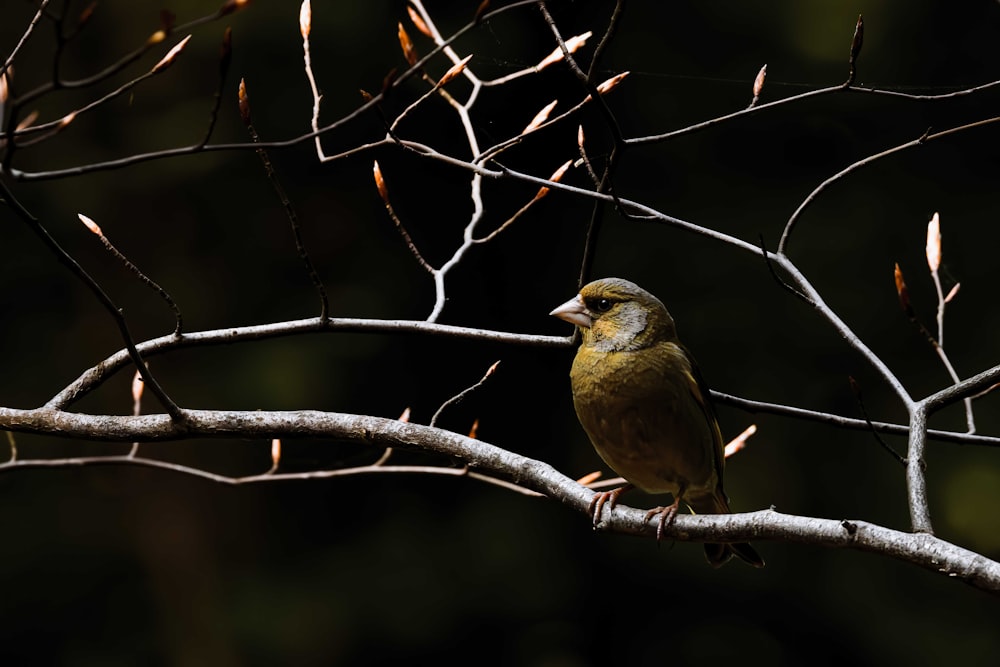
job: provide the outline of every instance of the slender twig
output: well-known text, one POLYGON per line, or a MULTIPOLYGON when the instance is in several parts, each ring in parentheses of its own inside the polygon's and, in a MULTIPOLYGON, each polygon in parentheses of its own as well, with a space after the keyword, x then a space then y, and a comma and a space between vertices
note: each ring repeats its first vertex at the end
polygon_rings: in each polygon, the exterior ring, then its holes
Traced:
POLYGON ((456 395, 444 402, 433 415, 429 423, 430 426, 435 426, 438 419, 444 410, 460 402, 467 396, 483 385, 494 373, 500 361, 493 363, 480 380, 473 385, 465 389, 456 395))
MULTIPOLYGON (((261 161, 268 180, 282 205, 290 225, 297 252, 316 291, 320 301, 320 320, 325 323, 329 317, 329 304, 326 289, 310 256, 305 247, 297 214, 291 201, 283 188, 268 154, 264 148, 258 148, 257 153, 261 161)), ((251 120, 249 98, 244 81, 241 80, 239 88, 239 101, 241 117, 253 144, 260 144, 259 136, 251 120)))
POLYGON ((116 259, 142 283, 154 291, 171 309, 174 314, 175 320, 174 335, 181 335, 183 328, 183 319, 179 307, 169 293, 144 273, 111 243, 102 230, 92 219, 85 215, 78 213, 78 217, 91 232, 98 236, 101 242, 112 256, 116 259))
POLYGON ((145 364, 136 346, 122 312, 94 279, 58 243, 41 223, 16 200, 4 182, 0 179, 0 195, 6 204, 16 212, 18 216, 42 241, 62 264, 91 291, 101 305, 109 312, 117 326, 127 349, 128 356, 142 375, 144 381, 149 384, 151 390, 173 420, 180 424, 184 422, 185 415, 181 409, 166 393, 145 364))

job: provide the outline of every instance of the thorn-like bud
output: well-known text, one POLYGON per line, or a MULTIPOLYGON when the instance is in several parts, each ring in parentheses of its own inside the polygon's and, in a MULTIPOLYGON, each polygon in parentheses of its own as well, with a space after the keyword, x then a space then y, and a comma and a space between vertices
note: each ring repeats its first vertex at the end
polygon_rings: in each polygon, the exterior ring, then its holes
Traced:
POLYGON ((538 112, 520 134, 523 135, 527 134, 536 129, 546 121, 558 102, 557 100, 553 100, 538 112))
POLYGON ((908 316, 912 316, 913 312, 908 293, 908 289, 905 282, 903 274, 897 262, 894 269, 894 276, 897 293, 901 307, 908 316))
POLYGON ((477 434, 479 423, 478 418, 475 418, 471 426, 467 437, 471 439, 477 439, 477 434))
POLYGON ((188 42, 191 38, 190 34, 169 50, 168 53, 150 70, 155 73, 164 70, 172 64, 178 55, 185 47, 188 42))
POLYGON ((384 202, 388 205, 389 201, 388 193, 385 181, 379 165, 377 161, 374 161, 373 172, 374 179, 380 196, 384 202))
POLYGON ((576 480, 578 484, 586 486, 596 481, 602 477, 601 471, 594 471, 576 480))
POLYGON ((932 273, 937 272, 940 266, 942 254, 941 238, 939 214, 935 212, 927 226, 926 251, 926 256, 929 268, 932 273))
POLYGON ((101 229, 97 223, 87 216, 83 214, 78 214, 78 217, 80 220, 91 232, 100 237, 104 237, 101 229))
POLYGON ((850 61, 853 65, 860 53, 863 43, 864 28, 863 19, 863 15, 859 14, 850 49, 850 61))
POLYGON ((97 6, 96 0, 95 0, 86 7, 80 13, 77 20, 77 29, 82 28, 92 18, 97 6))
POLYGON ((250 109, 248 95, 245 80, 241 78, 238 90, 238 107, 241 118, 245 125, 250 125, 250 109))
POLYGON ((250 2, 250 0, 227 0, 220 9, 219 12, 219 16, 225 16, 236 12, 246 7, 250 2))
POLYGON ((752 424, 724 447, 724 458, 728 458, 745 448, 748 438, 755 434, 757 430, 756 425, 752 424))
MULTIPOLYGON (((589 31, 580 35, 574 36, 564 41, 568 53, 574 53, 585 44, 587 40, 592 36, 592 32, 589 31)), ((551 65, 563 60, 564 56, 562 49, 559 47, 555 47, 557 48, 535 66, 535 70, 539 71, 551 65)))
POLYGON ((602 95, 606 94, 615 88, 625 78, 631 73, 627 71, 614 76, 598 85, 597 88, 598 93, 602 95))
POLYGON ((862 15, 859 15, 856 25, 855 31, 852 40, 849 59, 849 73, 847 81, 844 85, 849 86, 854 82, 857 71, 856 64, 857 58, 861 50, 863 42, 864 25, 862 15))
MULTIPOLYGON (((22 120, 17 123, 16 130, 20 131, 32 126, 39 116, 39 112, 37 110, 33 110, 26 115, 22 120)), ((2 102, 1 98, 0 102, 2 102)))
POLYGON ((952 301, 955 297, 959 291, 960 287, 960 283, 956 283, 951 289, 946 297, 945 296, 944 302, 946 304, 952 301))
POLYGON ((310 0, 303 0, 301 5, 299 18, 300 32, 304 40, 307 39, 311 30, 311 5, 310 0))
POLYGON ((372 100, 373 99, 373 95, 365 90, 363 89, 359 89, 359 93, 360 93, 364 102, 368 102, 372 100))
POLYGON ((411 409, 408 405, 397 420, 405 423, 409 423, 411 414, 411 409))
POLYGON ((578 147, 583 151, 585 143, 585 138, 584 131, 582 125, 579 125, 578 128, 577 139, 578 147))
POLYGON ((756 76, 753 86, 753 98, 756 100, 760 96, 765 82, 767 65, 765 63, 756 76))
POLYGON ((474 16, 474 23, 478 24, 482 19, 483 15, 488 11, 490 4, 490 0, 483 0, 478 6, 474 16))
POLYGON ((154 45, 159 43, 163 41, 167 36, 167 32, 161 29, 155 32, 149 37, 147 41, 147 45, 154 45))
POLYGON ((441 78, 436 85, 440 88, 450 82, 462 73, 473 56, 471 54, 452 66, 441 78))
POLYGON ((412 42, 401 21, 398 24, 398 38, 405 59, 411 67, 418 61, 418 55, 412 42))
POLYGON ((272 439, 271 448, 272 467, 271 470, 272 472, 277 469, 280 463, 281 455, 281 439, 276 438, 272 439))
POLYGON ((411 5, 407 5, 408 14, 411 21, 418 30, 427 37, 433 39, 434 35, 433 34, 423 19, 411 5))
POLYGON ((60 129, 68 125, 74 121, 76 116, 76 112, 70 112, 61 119, 59 123, 60 129))
POLYGON ((500 362, 500 359, 492 364, 485 374, 483 379, 490 377, 496 370, 500 362))
MULTIPOLYGON (((550 176, 549 180, 555 182, 559 182, 573 162, 572 160, 569 160, 562 165, 550 176)), ((542 198, 548 194, 550 188, 546 186, 542 186, 536 194, 534 200, 536 201, 542 198)))
POLYGON ((144 382, 141 374, 137 369, 134 374, 131 385, 131 395, 134 403, 138 404, 141 400, 144 388, 144 382))

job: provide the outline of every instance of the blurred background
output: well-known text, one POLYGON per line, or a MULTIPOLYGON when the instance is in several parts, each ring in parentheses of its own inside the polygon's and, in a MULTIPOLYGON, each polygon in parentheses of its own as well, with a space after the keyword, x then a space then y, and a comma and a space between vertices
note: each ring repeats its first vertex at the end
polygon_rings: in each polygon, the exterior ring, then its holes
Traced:
MULTIPOLYGON (((450 659, 504 665, 687 664, 746 659, 773 665, 995 662, 1000 655, 995 598, 934 573, 871 554, 761 541, 767 569, 707 567, 699 544, 661 544, 593 532, 587 518, 558 505, 463 479, 389 476, 229 487, 160 470, 109 466, 0 474, 0 665, 374 665, 450 659)), ((600 65, 601 76, 632 73, 607 99, 626 137, 662 133, 740 110, 750 103, 753 77, 768 64, 762 103, 841 83, 858 12, 866 25, 857 83, 907 93, 942 94, 1000 79, 998 2, 780 2, 631 3, 600 65)), ((950 384, 941 361, 898 306, 892 266, 900 264, 918 316, 932 326, 937 301, 924 256, 926 224, 936 211, 942 216, 944 289, 963 285, 947 309, 945 347, 962 378, 998 363, 999 132, 986 126, 878 161, 833 185, 803 214, 788 252, 828 302, 918 398, 950 384)), ((72 177, 6 184, 123 309, 137 340, 165 335, 174 328, 171 311, 118 264, 76 218, 81 212, 96 220, 113 243, 181 305, 187 331, 314 317, 319 303, 298 257, 287 220, 253 151, 209 152, 72 177)), ((160 380, 180 405, 211 409, 317 409, 428 421, 441 404, 502 362, 485 386, 442 415, 439 425, 465 434, 477 418, 479 438, 579 476, 603 468, 574 417, 567 375, 573 352, 414 336, 329 334, 174 352, 151 361, 160 380)), ((663 298, 713 388, 737 396, 860 417, 848 377, 857 379, 873 420, 905 421, 905 411, 892 392, 816 313, 776 285, 760 257, 677 228, 628 220, 607 211, 592 276, 629 277, 663 298)), ((677 217, 774 249, 789 216, 818 184, 854 162, 935 130, 993 117, 1000 95, 989 90, 934 102, 851 92, 808 99, 626 152, 615 181, 619 193, 677 217)), ((371 160, 379 159, 397 212, 428 261, 439 266, 455 251, 472 210, 468 173, 394 150, 377 150, 321 166, 309 142, 269 153, 330 295, 332 316, 422 320, 433 306, 433 285, 394 230, 371 179, 371 160)), ((176 64, 41 144, 14 153, 13 168, 37 173, 195 143, 209 120, 223 30, 233 29, 233 55, 213 143, 247 141, 236 108, 237 83, 246 79, 255 127, 265 141, 307 133, 313 104, 302 67, 297 3, 255 0, 242 12, 199 26, 176 64)), ((723 407, 718 412, 728 438, 755 422, 760 431, 727 466, 727 489, 737 511, 764 509, 907 528, 904 470, 868 434, 723 407)), ((8 208, 0 208, 0 406, 34 408, 123 344, 110 317, 8 208)), ((584 200, 554 191, 493 242, 475 249, 449 274, 444 323, 524 333, 569 334, 548 312, 574 294, 591 206, 584 200)), ((339 3, 313 4, 312 55, 327 124, 351 111, 395 68, 405 69, 396 34, 402 21, 422 55, 431 49, 399 2, 339 3)), ((932 442, 927 457, 932 516, 939 536, 995 559, 1000 557, 1000 463, 992 448, 932 442)), ((528 5, 471 29, 453 45, 480 78, 495 79, 536 63, 556 46, 537 8, 528 5)), ((67 80, 91 76, 143 43, 160 25, 160 6, 120 1, 100 2, 85 30, 66 46, 60 69, 67 80)), ((517 133, 553 98, 566 110, 584 94, 564 66, 484 90, 471 115, 483 148, 517 133)), ((575 155, 578 123, 599 164, 611 135, 593 108, 503 154, 504 165, 545 177, 575 155)), ((194 440, 142 445, 141 454, 230 475, 259 474, 271 465, 267 441, 194 440)), ((466 157, 469 148, 447 104, 432 98, 400 125, 399 134, 466 157)), ((61 90, 36 101, 41 122, 53 120, 146 71, 185 33, 174 34, 102 87, 61 90)), ((285 440, 281 467, 290 472, 370 462, 379 454, 336 442, 285 440)), ((53 26, 44 19, 14 61, 15 95, 52 81, 53 26)), ((20 458, 126 452, 127 445, 16 435, 20 458)), ((534 196, 535 187, 486 181, 481 237, 534 196)), ((549 2, 563 36, 606 29, 611 3, 549 2)), ((131 372, 122 372, 73 408, 92 413, 129 414, 131 372)), ((383 137, 382 120, 369 113, 323 138, 327 154, 383 137)), ((33 1, 3 0, 0 54, 9 54, 37 9, 33 1)), ((432 2, 427 7, 445 35, 465 25, 478 2, 432 2)), ((174 0, 165 6, 180 24, 215 11, 218 3, 174 0)), ((997 396, 975 402, 978 432, 998 433, 997 396)), ((411 79, 384 106, 391 118, 427 88, 411 79)), ((934 428, 964 429, 964 412, 955 406, 933 417, 934 428)), ((50 9, 76 16, 88 3, 69 0, 50 9)), ((573 169, 564 181, 587 188, 584 170, 573 169)), ((659 500, 636 493, 627 504, 647 508, 659 500)), ((449 65, 440 58, 427 66, 435 80, 449 65)), ((435 458, 409 453, 399 460, 438 464, 435 458)), ((589 63, 596 36, 577 54, 589 63)), ((448 88, 463 100, 464 81, 448 88)))

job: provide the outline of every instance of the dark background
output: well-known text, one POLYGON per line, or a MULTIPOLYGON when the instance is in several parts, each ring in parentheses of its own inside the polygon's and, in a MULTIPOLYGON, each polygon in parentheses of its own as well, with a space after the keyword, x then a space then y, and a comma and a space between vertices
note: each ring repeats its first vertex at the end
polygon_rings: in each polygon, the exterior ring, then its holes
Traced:
MULTIPOLYGON (((706 663, 741 659, 763 664, 989 663, 1000 657, 997 599, 936 574, 871 554, 761 541, 767 569, 708 568, 698 544, 663 544, 593 533, 586 518, 550 501, 527 498, 469 480, 421 476, 388 476, 231 487, 161 471, 129 467, 93 467, 0 474, 0 663, 88 665, 390 664, 405 660, 537 665, 706 663)), ((936 95, 999 79, 1000 4, 892 1, 859 6, 833 2, 631 3, 603 63, 602 78, 627 69, 631 76, 607 99, 627 137, 664 132, 745 108, 756 71, 769 64, 763 102, 842 82, 858 11, 867 23, 858 84, 936 95)), ((918 398, 949 384, 939 359, 897 306, 892 264, 901 264, 918 313, 931 325, 936 303, 924 256, 926 222, 936 210, 943 220, 945 289, 960 280, 961 292, 948 308, 945 346, 963 378, 997 364, 998 131, 984 127, 876 162, 834 185, 806 212, 791 241, 790 254, 831 305, 918 398)), ((287 221, 252 151, 205 153, 72 178, 9 185, 123 309, 138 340, 170 333, 171 312, 110 257, 75 215, 92 216, 116 245, 181 304, 188 331, 316 316, 318 301, 295 253, 287 221)), ((153 360, 153 370, 180 405, 203 408, 317 409, 395 417, 410 406, 413 421, 426 423, 441 403, 473 383, 499 358, 499 371, 484 387, 444 414, 439 425, 465 433, 477 417, 481 439, 550 463, 573 477, 601 468, 572 412, 567 375, 573 353, 416 336, 330 334, 171 353, 153 360)), ((665 300, 712 387, 740 396, 859 417, 847 376, 857 378, 873 419, 906 420, 896 396, 816 313, 775 285, 760 257, 675 228, 629 221, 608 212, 593 274, 630 277, 665 300)), ((825 96, 751 115, 626 155, 616 181, 620 192, 674 216, 773 248, 788 217, 815 186, 855 161, 938 129, 995 116, 999 94, 989 91, 950 100, 918 101, 856 93, 825 96)), ((451 256, 471 212, 467 173, 388 149, 320 166, 309 143, 271 154, 330 296, 333 316, 423 319, 433 305, 433 286, 395 232, 371 181, 371 160, 379 159, 398 212, 426 258, 437 266, 451 256)), ((246 77, 256 127, 264 139, 290 138, 308 130, 312 104, 302 67, 297 3, 255 0, 246 11, 201 27, 172 69, 75 123, 57 138, 15 156, 15 169, 44 171, 191 143, 200 138, 210 109, 222 30, 232 25, 234 53, 214 142, 246 140, 235 106, 238 78, 246 77)), ((727 488, 736 510, 765 509, 908 528, 904 472, 869 435, 719 406, 723 432, 731 437, 753 422, 761 430, 727 467, 727 488)), ((111 318, 8 209, 0 209, 0 406, 34 408, 122 344, 111 318)), ((554 191, 497 240, 471 252, 449 276, 444 323, 525 333, 568 334, 547 312, 574 294, 589 204, 554 191)), ((357 107, 361 88, 377 93, 388 69, 404 66, 396 38, 397 20, 405 24, 422 54, 430 50, 399 3, 315 3, 312 47, 327 123, 357 107)), ((992 448, 932 443, 927 457, 932 516, 939 536, 995 559, 1000 556, 1000 468, 992 448)), ((481 78, 494 78, 535 63, 555 47, 537 9, 528 6, 488 22, 454 45, 481 78)), ((564 67, 484 92, 472 114, 482 147, 516 133, 553 97, 566 109, 582 92, 564 67)), ((158 27, 153 3, 104 2, 64 60, 67 77, 88 76, 141 43, 158 27)), ((267 442, 196 440, 142 446, 142 454, 232 475, 262 473, 271 464, 267 442)), ((545 177, 574 153, 579 121, 598 160, 610 135, 590 108, 579 117, 504 155, 504 164, 545 177)), ((377 454, 325 441, 285 441, 282 469, 295 471, 372 461, 377 454)), ((399 128, 402 135, 467 155, 454 115, 433 99, 399 128)), ((21 93, 50 78, 51 26, 44 22, 15 62, 15 84, 21 93)), ((126 446, 17 435, 21 458, 125 452, 126 446)), ((605 28, 610 3, 553 2, 550 6, 564 36, 605 28)), ((534 186, 486 182, 484 234, 534 195, 534 186)), ((94 413, 130 413, 127 371, 73 408, 94 413)), ((383 136, 381 121, 369 114, 324 139, 327 154, 383 136)), ((31 2, 2 1, 0 52, 5 58, 35 11, 31 2)), ((38 102, 43 121, 57 118, 97 95, 65 90, 38 102)), ((430 5, 445 35, 466 23, 477 2, 430 5)), ((997 433, 996 396, 977 401, 978 431, 997 433)), ((177 1, 167 7, 183 22, 214 10, 215 3, 177 1)), ((385 108, 392 116, 424 88, 411 80, 385 108)), ((180 33, 147 55, 114 86, 150 68, 180 33)), ((934 417, 932 427, 963 429, 965 415, 953 407, 934 417)), ((572 169, 565 182, 587 186, 583 171, 572 169)), ((626 501, 642 508, 657 502, 638 493, 626 501)))

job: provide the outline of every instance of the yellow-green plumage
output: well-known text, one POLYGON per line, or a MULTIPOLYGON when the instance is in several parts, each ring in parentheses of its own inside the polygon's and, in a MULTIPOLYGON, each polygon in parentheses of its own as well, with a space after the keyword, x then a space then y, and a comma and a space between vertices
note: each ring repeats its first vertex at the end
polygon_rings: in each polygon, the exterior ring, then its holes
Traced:
MULTIPOLYGON (((574 403, 579 420, 601 458, 631 484, 651 494, 669 493, 683 501, 696 513, 726 513, 730 511, 722 483, 724 464, 724 445, 706 387, 691 354, 678 341, 673 320, 659 299, 629 281, 610 277, 584 285, 578 296, 553 311, 554 315, 578 325, 583 337, 570 373, 574 403)), ((734 554, 753 565, 762 567, 763 561, 749 544, 705 544, 706 554, 711 564, 718 567, 734 554)))

